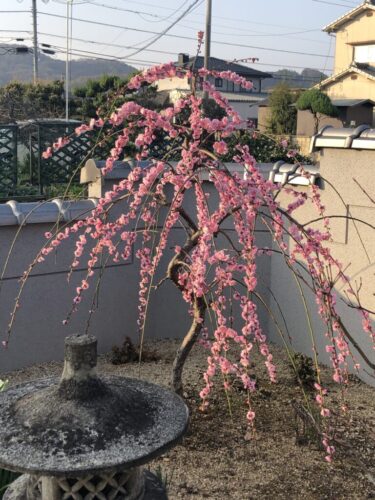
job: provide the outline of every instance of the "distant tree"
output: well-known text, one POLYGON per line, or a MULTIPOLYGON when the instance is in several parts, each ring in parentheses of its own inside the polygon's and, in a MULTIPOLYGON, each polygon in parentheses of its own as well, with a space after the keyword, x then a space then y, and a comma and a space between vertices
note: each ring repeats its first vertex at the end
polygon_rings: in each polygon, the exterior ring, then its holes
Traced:
POLYGON ((213 100, 215 99, 206 99, 208 100, 203 100, 202 104, 202 108, 203 114, 207 117, 211 119, 219 119, 221 120, 225 115, 225 113, 221 107, 213 100))
POLYGON ((310 68, 304 68, 300 74, 297 71, 285 69, 281 69, 273 73, 273 78, 266 78, 262 84, 262 88, 266 90, 274 87, 281 82, 289 84, 292 88, 309 88, 327 78, 327 75, 317 70, 310 68))
MULTIPOLYGON (((90 79, 85 83, 86 84, 76 88, 73 92, 77 103, 77 108, 76 112, 78 116, 84 119, 97 117, 97 110, 105 106, 109 99, 111 99, 120 88, 125 85, 128 79, 113 75, 104 75, 98 79, 90 79)), ((124 101, 124 97, 116 105, 121 105, 124 101)))
POLYGON ((296 103, 297 110, 307 110, 311 112, 314 118, 314 133, 318 133, 319 125, 320 121, 323 115, 334 117, 338 115, 337 109, 332 103, 329 97, 319 89, 314 88, 306 91, 299 97, 296 103))
POLYGON ((116 75, 104 75, 98 79, 91 79, 87 81, 85 85, 75 88, 74 93, 77 108, 76 111, 76 116, 82 119, 97 118, 98 112, 104 116, 131 99, 142 105, 154 109, 162 108, 164 103, 160 102, 157 96, 157 87, 144 86, 135 93, 128 90, 125 92, 122 91, 126 86, 128 82, 135 74, 135 72, 123 78, 116 75))
MULTIPOLYGON (((252 154, 258 163, 274 163, 280 160, 288 163, 292 160, 288 154, 288 150, 281 144, 279 140, 274 140, 268 135, 243 129, 232 134, 232 136, 225 140, 228 147, 228 153, 223 156, 223 161, 230 162, 235 155, 237 146, 239 145, 248 147, 252 152, 252 154)), ((311 164, 311 158, 302 155, 297 152, 294 157, 294 161, 303 164, 311 164)))
POLYGON ((306 69, 302 70, 301 75, 309 84, 308 86, 312 86, 311 83, 318 83, 323 80, 327 78, 326 74, 318 70, 311 68, 304 68, 306 69))
POLYGON ((295 102, 296 98, 295 94, 291 91, 290 87, 285 83, 279 83, 274 89, 270 95, 269 100, 270 112, 271 110, 268 126, 269 131, 275 134, 295 134, 296 128, 296 117, 297 113, 296 108, 291 105, 295 102))
POLYGON ((23 83, 14 81, 0 88, 0 121, 4 123, 37 118, 58 118, 64 115, 65 105, 63 82, 59 81, 55 81, 46 83, 41 82, 35 85, 28 83, 23 83))

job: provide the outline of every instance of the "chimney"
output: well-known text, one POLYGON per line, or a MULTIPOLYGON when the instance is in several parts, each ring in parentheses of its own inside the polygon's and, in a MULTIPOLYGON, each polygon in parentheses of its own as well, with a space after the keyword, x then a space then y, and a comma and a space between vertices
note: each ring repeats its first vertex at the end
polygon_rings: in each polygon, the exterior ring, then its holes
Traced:
POLYGON ((179 53, 178 56, 178 64, 180 65, 184 65, 188 63, 189 63, 189 55, 185 53, 179 53))

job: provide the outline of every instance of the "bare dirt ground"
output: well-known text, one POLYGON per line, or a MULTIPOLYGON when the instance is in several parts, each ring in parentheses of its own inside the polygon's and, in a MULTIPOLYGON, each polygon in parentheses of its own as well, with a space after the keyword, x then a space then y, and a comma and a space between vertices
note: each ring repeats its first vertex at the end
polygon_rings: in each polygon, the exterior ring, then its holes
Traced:
MULTIPOLYGON (((274 347, 273 351, 278 368, 278 384, 270 384, 263 369, 257 370, 259 387, 253 401, 257 416, 255 436, 250 439, 246 438, 245 407, 243 403, 243 394, 240 389, 233 391, 230 416, 227 400, 218 379, 209 411, 203 414, 199 409, 199 392, 203 385, 202 377, 207 354, 201 346, 196 346, 186 365, 184 377, 185 383, 185 398, 191 412, 190 430, 181 444, 150 464, 151 469, 158 472, 166 483, 170 500, 179 499, 233 499, 237 500, 264 499, 375 499, 375 389, 363 384, 353 377, 346 395, 349 410, 345 415, 335 412, 336 444, 337 451, 333 464, 324 462, 324 453, 310 430, 307 435, 313 438, 306 444, 296 444, 296 419, 292 401, 302 401, 301 391, 295 381, 285 354, 281 349, 274 347)), ((113 366, 106 356, 99 358, 99 372, 123 376, 137 377, 167 386, 172 362, 177 345, 175 341, 162 340, 149 345, 160 354, 160 361, 119 365, 113 366)), ((61 374, 61 363, 56 362, 35 366, 7 374, 11 385, 27 380, 61 374)), ((323 378, 329 389, 329 398, 332 405, 337 408, 341 405, 341 393, 330 379, 329 372, 323 369, 323 378)))

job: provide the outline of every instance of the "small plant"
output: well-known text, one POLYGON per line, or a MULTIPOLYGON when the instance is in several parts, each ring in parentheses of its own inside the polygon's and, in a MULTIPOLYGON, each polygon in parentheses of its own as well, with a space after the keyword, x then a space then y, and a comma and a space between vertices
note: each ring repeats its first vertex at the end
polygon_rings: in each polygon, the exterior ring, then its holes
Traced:
POLYGON ((309 405, 308 409, 304 404, 296 401, 292 401, 292 405, 294 412, 296 439, 296 444, 300 445, 315 444, 321 448, 322 445, 321 440, 322 430, 321 426, 322 420, 318 408, 313 405, 309 405))
POLYGON ((160 464, 159 463, 154 472, 154 473, 158 480, 165 490, 167 492, 170 487, 172 482, 173 472, 170 475, 169 473, 164 471, 160 464))
POLYGON ((0 378, 0 391, 3 391, 6 387, 8 383, 8 380, 1 380, 0 378))
POLYGON ((293 353, 293 369, 297 383, 303 386, 304 389, 310 390, 314 390, 314 384, 317 380, 317 375, 313 360, 307 356, 301 353, 293 353))
POLYGON ((110 359, 112 364, 116 365, 139 361, 149 362, 152 361, 157 361, 161 358, 155 351, 151 351, 143 348, 141 351, 136 347, 134 345, 132 341, 129 337, 126 337, 121 347, 115 346, 112 347, 111 357, 110 359))
POLYGON ((2 499, 5 492, 5 491, 12 482, 19 477, 19 474, 5 469, 0 469, 0 499, 2 499))

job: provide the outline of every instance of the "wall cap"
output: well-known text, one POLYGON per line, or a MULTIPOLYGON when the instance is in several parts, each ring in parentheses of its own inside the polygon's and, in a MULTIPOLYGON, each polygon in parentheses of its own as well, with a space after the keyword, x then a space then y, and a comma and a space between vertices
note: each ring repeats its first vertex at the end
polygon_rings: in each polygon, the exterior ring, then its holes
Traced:
MULTIPOLYGON (((80 183, 85 184, 91 184, 103 180, 101 170, 105 165, 105 160, 88 159, 81 171, 80 183)), ((105 175, 104 180, 118 180, 127 178, 131 170, 137 165, 143 167, 147 167, 150 162, 146 160, 138 162, 132 159, 124 161, 116 161, 113 168, 109 173, 105 175)), ((267 177, 273 166, 273 163, 259 163, 257 166, 262 174, 267 177)), ((236 163, 229 163, 224 163, 230 171, 244 174, 245 170, 242 166, 236 163)), ((209 180, 209 176, 207 172, 201 174, 202 180, 209 180)), ((177 162, 174 161, 169 163, 176 166, 177 162)))
POLYGON ((98 205, 98 200, 94 199, 89 199, 74 201, 57 199, 47 202, 27 202, 23 203, 12 200, 4 204, 0 204, 0 226, 6 226, 56 222, 60 220, 67 222, 79 219, 83 219, 98 205))

